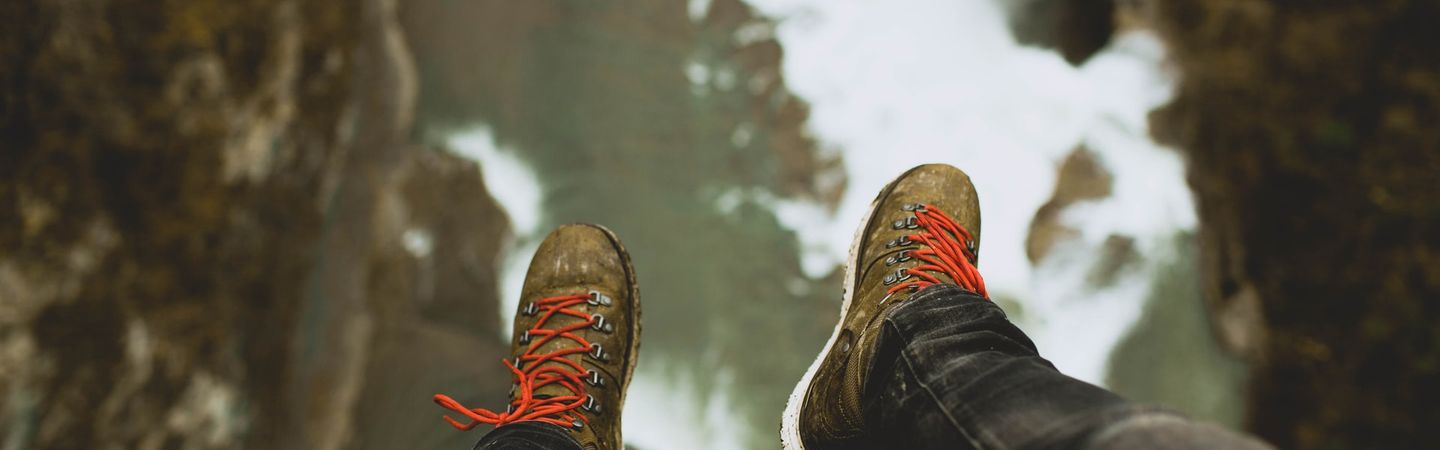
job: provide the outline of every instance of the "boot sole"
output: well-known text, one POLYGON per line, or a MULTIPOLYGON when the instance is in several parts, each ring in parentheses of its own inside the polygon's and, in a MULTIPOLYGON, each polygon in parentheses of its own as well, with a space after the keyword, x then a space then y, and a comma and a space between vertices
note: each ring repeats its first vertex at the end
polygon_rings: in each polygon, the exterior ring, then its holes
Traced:
POLYGON ((887 198, 900 180, 905 178, 922 166, 907 171, 885 186, 872 202, 864 220, 857 230, 849 251, 844 284, 845 289, 839 319, 830 337, 821 351, 791 393, 782 416, 780 434, 783 450, 804 450, 805 447, 799 433, 799 422, 804 400, 815 375, 822 363, 832 350, 845 323, 851 304, 859 268, 857 259, 859 250, 864 244, 865 232, 876 215, 876 211, 882 199, 887 198))

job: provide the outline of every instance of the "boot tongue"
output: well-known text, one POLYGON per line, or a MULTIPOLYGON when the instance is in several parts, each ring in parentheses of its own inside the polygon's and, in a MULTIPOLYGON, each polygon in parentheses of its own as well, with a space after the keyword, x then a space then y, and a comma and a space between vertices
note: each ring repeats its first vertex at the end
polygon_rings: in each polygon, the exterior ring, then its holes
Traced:
MULTIPOLYGON (((545 361, 536 366, 533 361, 525 361, 525 371, 531 373, 538 370, 550 370, 540 376, 541 379, 560 375, 553 370, 558 370, 581 377, 585 375, 583 370, 578 371, 573 367, 559 360, 566 360, 579 364, 586 358, 585 353, 577 353, 555 358, 545 361)), ((582 348, 580 342, 558 335, 529 353, 533 355, 543 355, 556 352, 578 349, 582 348)), ((538 386, 533 390, 532 395, 537 398, 566 397, 580 395, 581 393, 573 391, 559 380, 543 386, 538 386)), ((586 321, 569 315, 556 314, 545 323, 543 329, 556 330, 577 325, 586 321)), ((585 328, 570 333, 582 337, 587 337, 589 329, 585 328)), ((583 380, 579 383, 582 390, 585 386, 583 380)))

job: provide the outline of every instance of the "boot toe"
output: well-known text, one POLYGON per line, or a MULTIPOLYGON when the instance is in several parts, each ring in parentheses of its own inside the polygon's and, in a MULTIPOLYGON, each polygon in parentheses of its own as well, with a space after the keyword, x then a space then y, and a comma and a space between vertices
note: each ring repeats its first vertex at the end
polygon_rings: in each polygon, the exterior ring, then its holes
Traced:
POLYGON ((607 295, 619 295, 625 292, 625 263, 618 243, 607 229, 597 225, 587 224, 571 224, 561 226, 552 232, 543 240, 530 264, 526 279, 526 294, 543 296, 573 293, 576 289, 605 288, 607 295))

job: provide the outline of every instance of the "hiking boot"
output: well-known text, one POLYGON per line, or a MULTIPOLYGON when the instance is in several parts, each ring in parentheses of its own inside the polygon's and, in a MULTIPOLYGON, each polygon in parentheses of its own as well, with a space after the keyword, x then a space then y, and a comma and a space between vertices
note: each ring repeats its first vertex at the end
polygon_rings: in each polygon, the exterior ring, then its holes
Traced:
POLYGON ((912 168, 885 187, 876 198, 850 249, 840 320, 825 347, 791 394, 782 420, 781 437, 785 449, 838 449, 859 447, 864 434, 861 401, 882 321, 887 312, 922 288, 936 284, 953 284, 988 299, 983 283, 976 268, 980 226, 978 198, 967 174, 949 165, 933 164, 912 168))
POLYGON ((505 362, 515 377, 507 410, 468 409, 446 395, 435 395, 434 402, 465 417, 467 423, 444 417, 451 425, 464 431, 483 423, 498 426, 527 421, 545 422, 566 429, 585 449, 621 450, 621 418, 625 394, 636 364, 640 329, 640 305, 634 272, 624 247, 612 232, 598 225, 577 224, 558 227, 540 245, 529 266, 514 323, 511 358, 505 362))

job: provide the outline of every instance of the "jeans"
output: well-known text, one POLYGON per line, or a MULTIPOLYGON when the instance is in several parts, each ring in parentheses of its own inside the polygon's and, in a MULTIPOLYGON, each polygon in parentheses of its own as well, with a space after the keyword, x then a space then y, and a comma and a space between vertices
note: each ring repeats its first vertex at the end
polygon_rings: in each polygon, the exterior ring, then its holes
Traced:
POLYGON ((1068 449, 1269 449, 1254 439, 1208 424, 1191 421, 1164 409, 1132 403, 1107 390, 1064 375, 1040 357, 1032 341, 1010 321, 996 304, 949 284, 926 288, 883 318, 883 329, 862 400, 867 430, 874 448, 1068 449))
POLYGON ((579 443, 574 439, 566 429, 544 422, 531 421, 508 424, 497 428, 486 435, 475 445, 474 450, 583 450, 579 443))
MULTIPOLYGON (((1192 421, 1162 408, 1132 403, 1111 392, 1060 373, 1038 353, 1032 341, 1009 321, 997 305, 949 284, 928 287, 887 313, 862 400, 870 448, 943 449, 1270 449, 1265 443, 1214 425, 1192 421)), ((475 449, 579 449, 561 427, 533 422, 503 426, 483 438, 475 449)))

